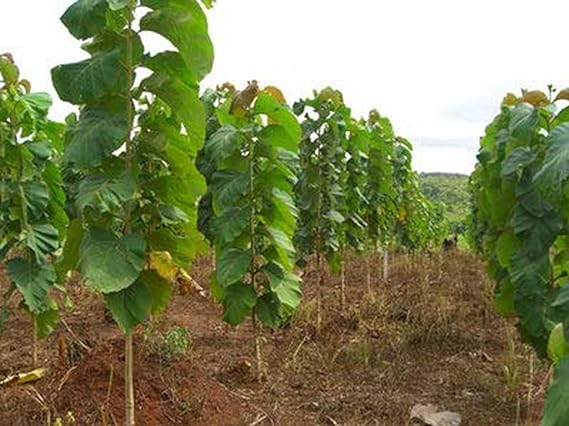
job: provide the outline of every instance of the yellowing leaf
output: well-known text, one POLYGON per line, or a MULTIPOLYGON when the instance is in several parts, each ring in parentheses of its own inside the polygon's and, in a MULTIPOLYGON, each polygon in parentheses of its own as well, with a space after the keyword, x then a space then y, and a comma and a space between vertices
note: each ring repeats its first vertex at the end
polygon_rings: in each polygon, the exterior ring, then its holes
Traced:
POLYGON ((43 368, 38 368, 29 372, 12 374, 0 381, 0 386, 3 386, 13 384, 24 384, 34 382, 44 377, 47 373, 49 369, 43 368))
POLYGON ((244 117, 252 104, 254 100, 257 96, 259 92, 258 82, 254 80, 249 82, 247 87, 242 91, 236 93, 233 99, 230 112, 234 115, 238 117, 244 117))
POLYGON ((232 94, 236 92, 236 88, 233 84, 229 82, 226 82, 221 85, 216 86, 216 90, 221 92, 226 91, 230 94, 232 94))
POLYGON ((569 101, 569 88, 565 88, 559 92, 555 99, 555 101, 561 100, 565 100, 569 101))
POLYGON ((343 98, 343 94, 341 92, 330 87, 325 87, 318 95, 318 99, 322 101, 328 100, 331 101, 336 106, 342 105, 344 102, 343 98))
POLYGON ((159 251, 155 252, 151 252, 148 257, 148 269, 151 269, 155 271, 163 278, 169 281, 174 281, 178 272, 178 269, 173 260, 169 252, 165 251, 159 251))
POLYGON ((537 108, 543 107, 549 104, 549 100, 546 94, 541 91, 537 90, 532 91, 522 90, 522 97, 520 101, 528 103, 532 105, 537 108))
POLYGON ((202 296, 204 295, 204 291, 202 287, 185 271, 181 269, 179 269, 177 274, 176 281, 179 286, 179 291, 181 295, 186 296, 191 294, 194 290, 198 292, 202 296))
POLYGON ((283 93, 280 89, 275 86, 268 86, 263 89, 263 92, 268 94, 283 104, 286 104, 286 99, 283 93))
POLYGON ((512 93, 508 93, 503 99, 502 101, 502 105, 505 106, 514 106, 518 105, 521 101, 516 95, 512 93))

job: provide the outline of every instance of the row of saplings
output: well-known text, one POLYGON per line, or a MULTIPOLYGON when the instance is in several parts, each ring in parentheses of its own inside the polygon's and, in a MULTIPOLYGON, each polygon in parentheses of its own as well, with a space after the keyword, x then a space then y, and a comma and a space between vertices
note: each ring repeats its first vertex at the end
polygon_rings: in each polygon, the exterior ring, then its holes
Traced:
MULTIPOLYGON (((0 323, 6 324, 9 304, 19 296, 21 309, 30 315, 33 326, 32 365, 38 366, 37 337, 47 336, 56 326, 60 310, 52 297, 54 289, 63 293, 70 273, 78 273, 88 289, 99 293, 125 337, 125 424, 135 424, 133 377, 133 328, 165 309, 176 281, 186 285, 190 279, 185 271, 197 255, 208 250, 203 234, 215 249, 216 266, 210 291, 224 306, 223 320, 235 325, 252 316, 259 378, 263 371, 258 323, 277 328, 295 312, 301 301, 301 281, 296 269, 314 254, 318 271, 318 329, 321 323, 321 288, 325 263, 343 274, 343 259, 345 251, 372 252, 398 244, 414 249, 425 247, 444 235, 440 209, 426 200, 419 190, 417 175, 411 169, 411 144, 395 136, 388 120, 373 111, 367 120, 353 120, 339 93, 329 88, 289 108, 279 90, 271 86, 260 91, 255 82, 240 92, 228 84, 199 96, 198 84, 211 69, 214 55, 202 6, 211 7, 211 1, 159 2, 152 0, 78 0, 62 16, 63 23, 91 57, 80 62, 61 65, 51 70, 54 86, 61 99, 79 107, 80 113, 67 118, 65 125, 48 120, 51 99, 45 93, 33 93, 9 55, 0 55, 0 249, 9 285, 4 294, 0 323), (168 39, 176 50, 147 54, 141 35, 149 31, 168 39), (145 14, 134 14, 138 6, 145 6, 145 14), (146 79, 135 78, 142 69, 146 79)), ((367 286, 371 288, 371 264, 367 286)))

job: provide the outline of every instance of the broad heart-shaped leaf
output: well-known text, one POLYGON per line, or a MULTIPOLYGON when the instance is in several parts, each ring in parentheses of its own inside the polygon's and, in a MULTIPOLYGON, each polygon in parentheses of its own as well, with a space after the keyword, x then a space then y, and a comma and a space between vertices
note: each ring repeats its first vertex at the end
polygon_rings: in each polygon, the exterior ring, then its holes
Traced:
POLYGON ((249 315, 256 304, 257 300, 257 296, 254 290, 251 286, 239 281, 231 285, 223 290, 222 302, 224 307, 223 320, 230 324, 235 326, 243 322, 244 319, 249 315))
POLYGON ((104 295, 106 303, 114 319, 123 333, 127 334, 131 332, 134 327, 147 320, 150 316, 152 308, 152 295, 149 289, 141 280, 138 280, 121 291, 108 293, 104 295))
POLYGON ((51 218, 51 222, 59 232, 61 241, 64 238, 67 227, 69 223, 69 219, 65 210, 65 204, 66 200, 61 173, 58 166, 51 162, 45 162, 44 169, 42 174, 43 182, 47 185, 49 192, 49 199, 47 209, 47 215, 51 218))
POLYGON ((547 390, 544 411, 544 416, 541 422, 541 426, 566 426, 569 422, 569 404, 566 403, 569 399, 569 357, 564 357, 557 365, 555 369, 553 382, 547 390))
POLYGON ((82 241, 80 259, 82 274, 91 289, 105 293, 118 292, 131 286, 138 277, 144 266, 145 260, 145 244, 142 235, 135 233, 126 235, 121 238, 109 231, 95 228, 89 230, 82 241))
POLYGON ((7 262, 6 268, 8 276, 18 289, 23 296, 26 306, 32 314, 39 314, 49 308, 46 304, 47 291, 54 285, 56 277, 55 272, 51 264, 47 262, 38 263, 31 259, 16 258, 7 262))
POLYGON ((230 248, 223 250, 217 259, 216 268, 216 275, 218 283, 222 288, 226 288, 232 284, 242 280, 249 270, 251 266, 251 251, 234 248, 230 248))
POLYGON ((203 238, 196 229, 195 223, 188 223, 178 227, 181 232, 177 232, 166 227, 161 228, 153 232, 146 238, 149 245, 149 249, 157 251, 168 251, 176 264, 180 267, 185 267, 192 262, 197 254, 206 252, 208 247, 203 238))
POLYGON ((260 93, 255 102, 254 111, 255 114, 265 114, 285 129, 291 138, 288 144, 289 151, 293 143, 299 144, 302 134, 302 130, 295 115, 285 105, 281 104, 278 100, 266 93, 260 93))
POLYGON ((547 350, 547 341, 549 334, 545 324, 545 316, 548 305, 546 297, 549 285, 550 266, 548 252, 537 258, 529 258, 523 248, 514 254, 511 260, 511 280, 514 287, 514 305, 520 320, 519 326, 523 338, 534 346, 537 352, 545 357, 547 350))
POLYGON ((501 266, 505 268, 509 267, 512 254, 520 247, 521 243, 511 230, 508 230, 503 232, 497 240, 495 249, 497 258, 501 266))
POLYGON ((52 104, 51 96, 47 93, 41 92, 34 92, 22 96, 22 99, 26 104, 28 108, 36 117, 38 119, 46 117, 52 104))
POLYGON ((270 289, 277 297, 282 305, 286 306, 289 314, 296 310, 300 305, 302 293, 301 290, 301 281, 299 277, 293 273, 284 270, 282 266, 275 262, 269 262, 262 268, 268 280, 270 289))
POLYGON ((43 224, 35 224, 30 226, 23 232, 24 238, 24 243, 35 255, 37 259, 41 261, 45 260, 59 248, 59 234, 56 228, 50 224, 45 223, 43 224))
POLYGON ((546 140, 547 149, 543 165, 541 169, 534 178, 534 181, 545 197, 557 203, 561 203, 563 198, 562 193, 562 187, 569 176, 569 123, 563 123, 552 130, 546 140))
POLYGON ((186 66, 180 54, 176 52, 164 52, 147 60, 144 65, 155 73, 143 81, 142 86, 147 90, 153 93, 170 106, 173 112, 184 125, 190 137, 192 143, 198 148, 202 146, 205 135, 205 108, 199 97, 197 82, 193 81, 193 76, 186 66))
POLYGON ((64 24, 72 35, 77 38, 83 40, 91 37, 98 33, 105 27, 106 19, 106 14, 108 7, 107 0, 78 0, 67 9, 61 19, 64 24))
POLYGON ((37 334, 39 338, 46 338, 54 331, 59 320, 59 310, 57 304, 52 300, 48 300, 46 303, 46 308, 43 312, 39 313, 36 317, 37 323, 37 334))
POLYGON ((226 210, 220 215, 213 218, 210 223, 210 230, 214 237, 216 243, 221 244, 226 244, 230 243, 239 237, 248 226, 250 218, 250 209, 234 207, 226 210))
POLYGON ((262 324, 273 329, 278 327, 282 323, 283 319, 281 315, 282 308, 279 299, 272 293, 267 293, 258 298, 255 308, 257 314, 262 324))
POLYGON ((24 197, 24 201, 30 216, 34 218, 38 219, 45 215, 45 211, 49 202, 50 195, 47 186, 43 182, 35 180, 33 181, 24 182, 22 186, 24 197))
POLYGON ((219 164, 239 151, 242 145, 242 139, 241 135, 237 129, 230 125, 224 125, 210 137, 204 147, 205 154, 219 164))
POLYGON ((123 49, 119 47, 107 52, 100 53, 86 60, 75 63, 60 65, 52 69, 52 78, 55 89, 61 99, 76 105, 91 104, 110 96, 126 92, 126 72, 122 72, 123 49))
POLYGON ((121 208, 122 205, 133 197, 136 190, 136 182, 134 176, 129 173, 124 173, 116 178, 111 178, 105 175, 91 175, 84 178, 79 184, 76 202, 79 212, 82 212, 87 206, 103 213, 108 212, 113 212, 121 208))
POLYGON ((214 194, 214 209, 219 211, 226 206, 230 206, 235 204, 237 200, 241 199, 249 190, 250 180, 248 174, 229 170, 227 171, 219 171, 214 173, 211 184, 211 189, 214 194))
POLYGON ((194 74, 199 81, 211 71, 214 56, 212 43, 209 37, 206 17, 199 3, 195 0, 142 0, 141 4, 154 10, 142 18, 140 25, 141 30, 155 32, 165 37, 179 50, 188 67, 194 74))
POLYGON ((278 125, 271 125, 266 127, 260 132, 258 136, 260 140, 274 147, 279 147, 289 151, 296 152, 298 148, 299 141, 292 136, 285 128, 284 126, 278 125))
POLYGON ((531 212, 522 204, 523 200, 520 198, 521 202, 516 207, 510 223, 514 232, 518 238, 525 242, 531 253, 535 253, 539 254, 543 253, 551 246, 558 234, 563 229, 563 223, 562 219, 557 212, 545 207, 531 212))
POLYGON ((563 323, 558 323, 553 329, 550 334, 548 341, 548 356, 551 361, 556 364, 562 359, 569 355, 569 346, 566 341, 564 334, 564 327, 563 323))
POLYGON ((536 159, 536 155, 530 147, 518 147, 513 150, 502 163, 502 168, 501 173, 502 177, 515 180, 517 178, 517 174, 520 172, 530 164, 536 159))
POLYGON ((68 272, 76 269, 79 262, 80 252, 80 248, 84 233, 82 225, 80 221, 76 219, 71 222, 67 230, 62 253, 55 265, 55 269, 57 274, 58 282, 62 284, 68 272))
POLYGON ((65 162, 72 166, 83 169, 97 167, 116 150, 122 145, 125 140, 128 130, 128 122, 123 108, 86 107, 82 112, 79 121, 69 126, 66 136, 67 142, 64 155, 65 162))
POLYGON ((539 122, 539 115, 538 110, 528 103, 521 103, 515 107, 511 112, 511 120, 509 126, 509 130, 512 136, 524 141, 529 141, 539 122))
POLYGON ((125 333, 130 333, 134 327, 146 321, 151 315, 160 313, 165 309, 172 294, 172 287, 169 282, 152 271, 143 271, 135 283, 127 288, 117 292, 105 294, 105 300, 112 314, 120 329, 125 333))

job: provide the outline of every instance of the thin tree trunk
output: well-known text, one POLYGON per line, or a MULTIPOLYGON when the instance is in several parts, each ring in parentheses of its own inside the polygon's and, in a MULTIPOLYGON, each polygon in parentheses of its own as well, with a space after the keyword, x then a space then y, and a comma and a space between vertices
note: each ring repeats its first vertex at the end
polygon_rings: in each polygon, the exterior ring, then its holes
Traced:
POLYGON ((261 337, 255 308, 253 308, 252 314, 251 319, 252 317, 252 324, 254 336, 255 355, 256 363, 257 381, 260 383, 263 379, 264 370, 262 353, 261 348, 261 337))
POLYGON ((323 279, 322 262, 321 255, 318 251, 317 256, 317 310, 316 327, 316 331, 319 333, 321 329, 322 317, 322 312, 321 314, 322 306, 322 287, 323 279))
POLYGON ((383 251, 383 280, 386 284, 389 278, 389 252, 386 248, 383 251))
POLYGON ((125 337, 125 426, 135 426, 135 401, 134 392, 133 373, 134 369, 133 350, 133 336, 131 331, 125 337))
POLYGON ((346 302, 345 289, 345 266, 344 257, 342 253, 341 258, 340 272, 341 278, 341 301, 340 299, 341 305, 341 310, 344 311, 345 309, 346 302))
POLYGON ((366 267, 367 271, 366 278, 366 286, 368 294, 371 293, 371 258, 372 254, 369 253, 369 250, 366 254, 366 267))
POLYGON ((37 368, 38 366, 38 323, 37 316, 33 314, 32 315, 32 334, 33 332, 32 341, 32 368, 37 368))

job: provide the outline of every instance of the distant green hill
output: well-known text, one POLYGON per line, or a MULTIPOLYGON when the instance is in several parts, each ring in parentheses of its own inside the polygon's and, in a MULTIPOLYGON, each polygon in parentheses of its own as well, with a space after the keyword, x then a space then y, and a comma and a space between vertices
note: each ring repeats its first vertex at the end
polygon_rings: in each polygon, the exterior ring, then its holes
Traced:
POLYGON ((446 206, 446 216, 451 228, 451 232, 460 234, 465 231, 467 217, 470 212, 470 205, 468 187, 468 176, 460 174, 440 173, 420 173, 420 181, 422 190, 425 195, 434 201, 441 202, 446 206))

